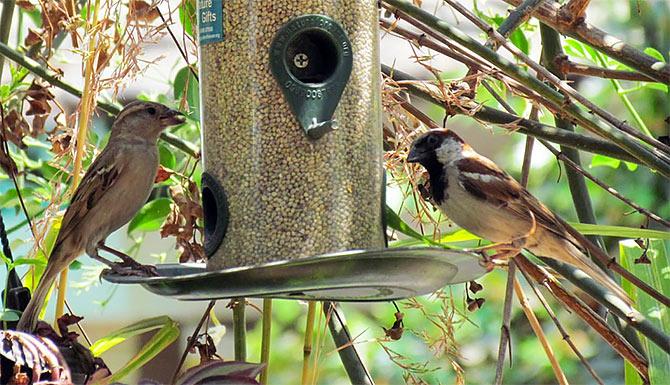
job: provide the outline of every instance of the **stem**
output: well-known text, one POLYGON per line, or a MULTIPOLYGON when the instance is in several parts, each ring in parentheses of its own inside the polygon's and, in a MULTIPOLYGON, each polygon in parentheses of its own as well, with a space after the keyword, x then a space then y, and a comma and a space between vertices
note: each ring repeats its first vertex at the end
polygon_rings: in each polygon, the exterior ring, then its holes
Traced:
POLYGON ((518 280, 515 277, 514 282, 514 287, 515 293, 524 312, 535 334, 538 338, 550 362, 555 375, 560 385, 568 385, 568 382, 554 354, 552 349, 543 332, 542 328, 533 311, 528 301, 518 280))
POLYGON ((361 385, 374 385, 374 382, 357 351, 354 345, 343 315, 338 310, 338 305, 332 302, 324 302, 324 306, 323 310, 328 320, 328 326, 341 359, 350 380, 352 384, 361 385))
POLYGON ((619 334, 610 328, 604 320, 588 306, 583 303, 560 286, 554 278, 547 275, 546 271, 533 264, 524 256, 520 254, 513 258, 520 270, 529 274, 535 281, 544 286, 565 306, 585 321, 585 323, 595 330, 603 339, 607 343, 619 354, 625 359, 629 361, 642 376, 648 378, 648 369, 646 360, 619 334))
POLYGON ((527 273, 521 269, 520 270, 522 274, 538 299, 542 304, 543 306, 561 334, 562 338, 568 345, 594 379, 599 385, 604 385, 602 380, 575 345, 571 339, 570 336, 562 325, 549 305, 547 301, 538 288, 530 279, 527 273))
MULTIPOLYGON (((12 21, 15 5, 15 0, 4 0, 2 7, 2 13, 0 16, 0 43, 7 44, 11 30, 12 21)), ((0 79, 2 79, 3 72, 4 68, 4 57, 0 57, 0 79)))
POLYGON ((634 72, 623 70, 617 70, 606 68, 593 66, 585 64, 571 62, 567 56, 562 56, 555 59, 556 63, 562 74, 571 74, 582 75, 612 79, 632 81, 657 82, 656 80, 638 72, 634 72))
MULTIPOLYGON (((583 22, 571 25, 559 17, 560 4, 552 1, 544 1, 533 13, 534 17, 555 29, 560 33, 574 38, 592 47, 622 63, 664 84, 670 84, 670 64, 663 63, 608 33, 590 24, 583 22)), ((520 4, 523 0, 503 0, 515 6, 520 4)))
POLYGON ((265 365, 260 375, 260 383, 263 385, 267 384, 269 368, 269 362, 271 338, 272 314, 272 299, 266 297, 263 301, 262 330, 261 353, 260 363, 265 365))
MULTIPOLYGON (((449 108, 450 112, 467 115, 482 121, 499 125, 503 128, 516 131, 540 139, 545 139, 558 144, 562 144, 576 149, 604 155, 623 160, 639 163, 639 161, 615 145, 607 141, 582 134, 569 132, 512 114, 479 104, 473 102, 473 110, 458 108, 449 108)), ((413 83, 403 83, 402 86, 406 88, 408 92, 446 111, 445 101, 439 99, 422 87, 417 86, 418 80, 397 70, 390 70, 389 66, 382 65, 382 71, 387 75, 398 81, 407 81, 413 83)))
MULTIPOLYGON (((512 11, 499 27, 497 32, 506 38, 518 27, 523 23, 528 20, 533 10, 541 4, 542 0, 524 0, 516 9, 512 11)), ((495 47, 494 43, 491 39, 486 45, 495 47)))
MULTIPOLYGON (((470 49, 499 68, 513 79, 527 86, 557 105, 562 107, 564 112, 568 114, 585 128, 613 141, 644 163, 655 169, 670 179, 670 161, 660 158, 659 151, 653 152, 625 134, 634 135, 630 132, 621 132, 618 128, 622 129, 628 126, 619 123, 613 128, 579 108, 560 93, 552 89, 539 80, 523 70, 517 65, 497 54, 462 32, 453 28, 449 24, 426 11, 403 0, 385 0, 385 2, 395 7, 403 12, 420 21, 436 31, 454 40, 460 44, 470 49)), ((503 46, 529 63, 535 69, 530 59, 514 47, 503 42, 503 46)), ((589 107, 592 111, 609 117, 611 114, 603 111, 585 99, 577 96, 581 103, 589 103, 589 107)), ((572 88, 560 84, 561 91, 568 91, 568 88, 576 93, 572 88)), ((555 76, 547 72, 549 80, 555 80, 555 76)), ((655 141, 655 139, 646 136, 646 140, 655 141)), ((453 5, 452 0, 444 0, 453 5)), ((657 145, 661 147, 669 147, 664 145, 657 145)), ((493 36, 500 36, 495 32, 493 36)), ((637 130, 632 131, 639 134, 637 130)), ((572 92, 570 95, 575 97, 572 92)))
MULTIPOLYGON (((561 146, 562 158, 571 163, 571 167, 565 169, 572 198, 579 221, 583 223, 597 224, 592 202, 584 176, 580 171, 582 167, 579 153, 573 149, 561 146)), ((541 22, 540 29, 543 49, 542 54, 545 65, 549 71, 556 75, 560 75, 560 70, 556 64, 557 59, 564 56, 559 34, 541 22)), ((642 345, 636 333, 624 322, 620 318, 615 318, 615 323, 626 339, 638 352, 644 355, 642 345)), ((575 127, 568 121, 562 119, 558 114, 553 114, 556 126, 562 129, 573 132, 575 127)), ((605 244, 602 237, 594 235, 587 238, 602 250, 606 250, 605 244)), ((605 271, 612 275, 600 260, 596 259, 593 260, 605 271)), ((606 191, 613 190, 607 187, 606 191)), ((553 148, 549 151, 556 152, 553 148)))
MULTIPOLYGON (((623 94, 624 89, 618 81, 614 79, 609 79, 623 103, 626 107, 639 127, 642 132, 649 136, 653 136, 653 134, 646 125, 637 111, 630 101, 627 95, 623 94)), ((606 63, 603 57, 600 53, 596 51, 597 58, 601 63, 601 65, 606 66, 606 63)))
MULTIPOLYGON (((48 82, 52 85, 74 96, 81 98, 83 93, 80 89, 70 84, 59 79, 58 74, 52 71, 43 68, 35 61, 23 55, 1 42, 0 43, 0 55, 9 59, 29 70, 32 73, 48 82)), ((164 141, 187 154, 193 157, 199 157, 199 149, 191 144, 176 136, 166 132, 162 132, 160 138, 164 141)), ((98 100, 95 104, 101 109, 111 115, 117 115, 121 110, 119 107, 111 103, 98 100)))
MULTIPOLYGON (((95 94, 97 92, 93 77, 94 73, 94 62, 97 55, 95 30, 97 29, 97 24, 100 0, 95 0, 92 18, 87 33, 90 36, 84 72, 84 87, 79 112, 79 116, 76 140, 76 144, 74 166, 72 173, 73 179, 70 189, 70 196, 74 195, 79 183, 81 176, 83 158, 86 152, 86 148, 89 120, 94 106, 95 94)), ((65 267, 60 274, 59 280, 54 325, 64 312, 64 305, 67 288, 67 279, 69 267, 65 267)))
POLYGON ((216 302, 217 301, 213 300, 209 302, 209 303, 194 331, 191 336, 187 341, 187 345, 184 350, 170 382, 170 384, 174 384, 181 368, 183 365, 189 352, 194 345, 197 341, 199 333, 204 323, 207 319, 216 302))
POLYGON ((233 306, 233 318, 234 340, 234 356, 236 361, 245 362, 246 360, 246 323, 245 308, 246 302, 244 298, 235 298, 233 306))
POLYGON ((503 370, 506 351, 509 344, 510 348, 510 366, 511 364, 511 349, 510 332, 511 310, 513 291, 513 283, 515 280, 515 273, 516 267, 513 260, 509 259, 508 273, 503 312, 503 319, 501 329, 501 333, 498 351, 498 356, 496 366, 494 385, 501 385, 503 380, 503 370))
POLYGON ((315 314, 316 312, 316 301, 308 301, 308 308, 306 320, 306 324, 304 340, 303 351, 303 359, 302 376, 301 385, 308 385, 311 378, 309 368, 309 363, 311 356, 315 314))

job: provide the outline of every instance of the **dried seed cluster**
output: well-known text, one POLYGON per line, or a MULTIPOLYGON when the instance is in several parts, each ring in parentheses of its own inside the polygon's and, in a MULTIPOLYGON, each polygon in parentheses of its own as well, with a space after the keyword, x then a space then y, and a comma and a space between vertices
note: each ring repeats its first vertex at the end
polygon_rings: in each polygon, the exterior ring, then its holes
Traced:
POLYGON ((204 152, 204 168, 223 185, 229 204, 229 225, 221 246, 208 262, 208 269, 251 265, 269 261, 291 259, 337 251, 383 247, 381 196, 383 185, 377 2, 373 0, 256 0, 256 1, 224 1, 225 41, 201 46, 204 152), (278 29, 293 17, 310 13, 330 16, 342 25, 352 42, 353 64, 352 75, 335 113, 338 129, 315 141, 308 139, 286 103, 281 90, 271 73, 269 55, 270 45, 278 29))

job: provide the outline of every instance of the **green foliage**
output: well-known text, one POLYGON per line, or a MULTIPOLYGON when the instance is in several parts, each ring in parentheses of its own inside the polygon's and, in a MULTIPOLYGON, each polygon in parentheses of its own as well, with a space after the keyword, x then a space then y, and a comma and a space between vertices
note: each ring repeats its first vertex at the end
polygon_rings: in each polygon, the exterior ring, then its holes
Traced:
POLYGON ((171 210, 171 204, 172 200, 168 198, 157 198, 144 205, 131 221, 128 226, 127 232, 130 234, 136 231, 154 231, 159 230, 171 210))
MULTIPOLYGON (((637 243, 631 240, 619 241, 619 249, 622 265, 636 276, 656 288, 666 296, 670 296, 670 254, 668 250, 670 242, 656 240, 646 243, 647 250, 642 249, 637 243), (649 263, 640 263, 636 261, 644 255, 648 258, 649 263)), ((626 281, 622 285, 626 291, 638 305, 638 310, 657 327, 666 333, 670 333, 670 314, 667 309, 626 281)), ((645 338, 642 338, 649 358, 649 365, 650 385, 657 385, 666 384, 670 378, 670 356, 657 346, 645 338)), ((630 383, 639 382, 634 373, 634 369, 627 363, 626 368, 626 379, 632 379, 630 383)))
POLYGON ((143 366, 176 340, 180 334, 179 324, 166 316, 161 316, 140 321, 111 333, 95 342, 90 349, 94 356, 99 356, 106 351, 132 337, 140 335, 152 330, 158 330, 149 341, 142 345, 141 349, 125 364, 111 376, 94 382, 95 385, 103 385, 112 383, 122 379, 132 372, 137 370, 143 366))

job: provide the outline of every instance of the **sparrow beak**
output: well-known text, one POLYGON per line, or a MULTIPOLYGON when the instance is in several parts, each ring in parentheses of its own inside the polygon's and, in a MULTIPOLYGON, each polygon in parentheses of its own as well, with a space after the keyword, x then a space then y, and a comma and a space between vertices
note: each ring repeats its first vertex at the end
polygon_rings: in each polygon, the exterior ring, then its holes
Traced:
POLYGON ((161 118, 161 122, 165 127, 170 126, 182 124, 185 122, 185 117, 181 112, 172 109, 168 109, 168 110, 161 118))
POLYGON ((423 158, 423 153, 415 148, 417 147, 412 146, 409 153, 407 157, 407 162, 414 163, 420 162, 423 158))

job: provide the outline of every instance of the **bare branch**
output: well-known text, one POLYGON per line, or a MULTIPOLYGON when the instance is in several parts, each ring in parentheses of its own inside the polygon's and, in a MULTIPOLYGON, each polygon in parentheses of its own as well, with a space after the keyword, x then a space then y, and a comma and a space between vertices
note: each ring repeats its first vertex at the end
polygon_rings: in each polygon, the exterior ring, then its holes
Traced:
POLYGON ((560 17, 567 23, 572 25, 584 22, 586 9, 587 8, 591 0, 569 0, 566 4, 562 5, 559 11, 560 17))
POLYGON ((590 76, 613 79, 633 81, 656 82, 657 81, 641 73, 622 70, 616 70, 577 63, 570 60, 567 56, 564 55, 556 58, 555 63, 559 70, 563 74, 572 74, 590 76))
MULTIPOLYGON (((600 29, 585 22, 572 25, 568 24, 559 16, 560 4, 553 1, 544 1, 533 13, 539 20, 555 29, 562 34, 569 36, 589 45, 620 62, 664 84, 670 84, 670 64, 664 63, 600 29)), ((503 0, 509 4, 516 6, 522 3, 522 0, 503 0)))

